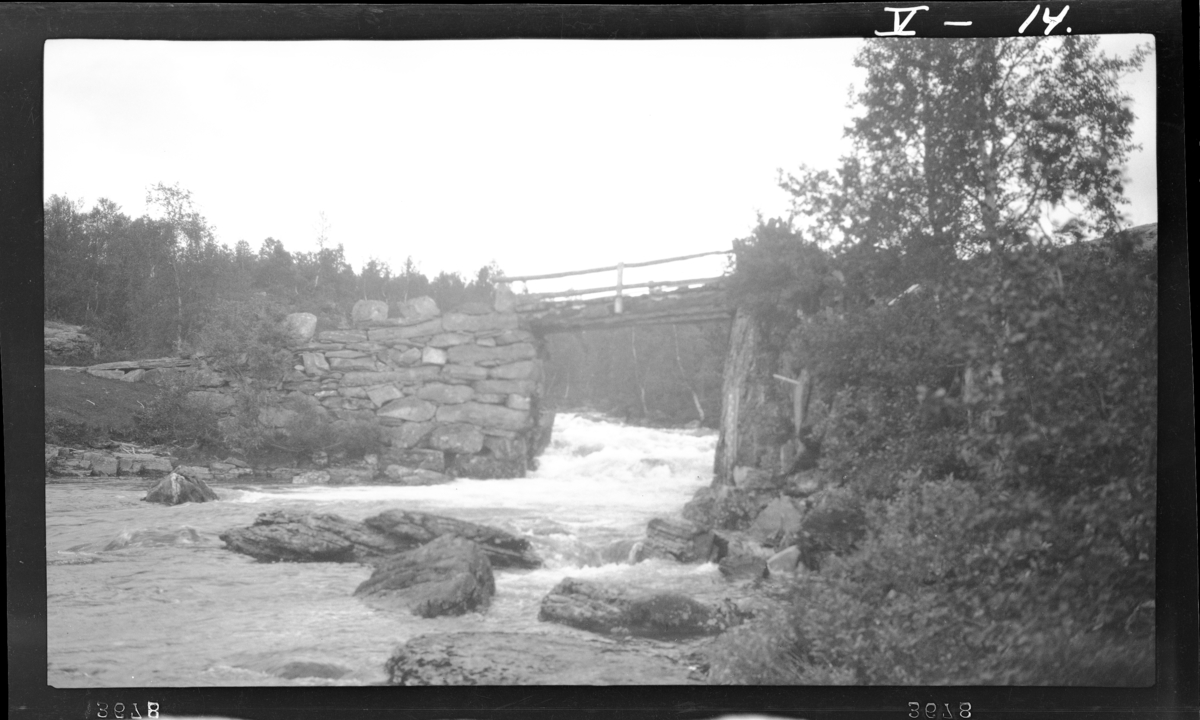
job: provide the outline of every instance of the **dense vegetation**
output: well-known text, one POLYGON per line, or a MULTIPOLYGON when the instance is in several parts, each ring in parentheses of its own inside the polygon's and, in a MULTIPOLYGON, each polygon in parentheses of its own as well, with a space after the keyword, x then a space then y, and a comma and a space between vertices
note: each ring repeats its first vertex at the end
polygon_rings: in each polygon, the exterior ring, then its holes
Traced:
POLYGON ((1120 179, 1132 118, 1116 89, 1115 76, 1141 62, 1099 57, 1091 40, 1074 38, 1053 44, 1023 39, 869 43, 858 59, 870 76, 857 100, 864 112, 847 131, 855 146, 837 175, 806 171, 781 183, 793 196, 800 222, 768 221, 738 246, 738 302, 755 313, 768 339, 804 362, 817 379, 810 434, 821 441, 820 467, 838 504, 864 518, 865 532, 854 549, 832 556, 785 591, 790 609, 764 625, 727 634, 715 650, 711 678, 719 683, 1147 685, 1153 683, 1157 359, 1156 250, 1119 231, 1120 179), (1081 243, 1082 227, 1106 238, 1081 243))

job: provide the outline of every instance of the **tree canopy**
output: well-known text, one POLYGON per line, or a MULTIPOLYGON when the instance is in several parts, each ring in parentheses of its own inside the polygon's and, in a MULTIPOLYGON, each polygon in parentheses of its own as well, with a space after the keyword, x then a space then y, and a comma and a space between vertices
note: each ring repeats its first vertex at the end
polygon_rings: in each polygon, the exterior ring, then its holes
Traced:
POLYGON ((1134 115, 1117 81, 1142 65, 1145 48, 1126 58, 1109 57, 1097 49, 1098 37, 1070 36, 1058 38, 912 39, 868 41, 854 62, 868 72, 864 85, 852 96, 859 113, 845 132, 853 147, 835 172, 805 168, 781 178, 781 186, 792 195, 792 217, 806 224, 816 240, 848 252, 880 252, 894 267, 887 290, 896 291, 912 281, 934 275, 956 256, 1025 242, 1028 238, 1103 234, 1121 229, 1124 165, 1134 147, 1131 137, 1134 115))

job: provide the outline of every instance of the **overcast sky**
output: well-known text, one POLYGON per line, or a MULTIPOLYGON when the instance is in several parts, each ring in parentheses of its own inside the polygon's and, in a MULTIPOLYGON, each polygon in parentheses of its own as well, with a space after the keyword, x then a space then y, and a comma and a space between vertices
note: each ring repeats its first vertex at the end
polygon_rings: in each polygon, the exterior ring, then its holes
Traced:
MULTIPOLYGON (((787 197, 776 186, 777 169, 834 168, 843 152, 849 88, 864 77, 851 63, 860 39, 799 40, 685 41, 166 42, 56 39, 46 43, 44 192, 92 203, 104 196, 135 217, 146 213, 146 189, 159 181, 187 188, 224 245, 246 239, 256 251, 267 236, 281 240, 289 250, 314 251, 323 212, 332 244, 342 243, 355 269, 374 256, 398 269, 410 254, 428 276, 447 269, 469 275, 493 259, 510 275, 551 272, 724 249, 756 225, 756 213, 783 214, 787 197)), ((1135 224, 1157 221, 1154 145, 1154 57, 1141 72, 1123 82, 1138 115, 1134 140, 1144 146, 1128 167, 1129 214, 1135 224)), ((1151 36, 1110 36, 1103 49, 1123 54, 1151 36)), ((678 278, 719 273, 712 259, 678 269, 678 278)), ((672 277, 661 271, 626 280, 672 277)))

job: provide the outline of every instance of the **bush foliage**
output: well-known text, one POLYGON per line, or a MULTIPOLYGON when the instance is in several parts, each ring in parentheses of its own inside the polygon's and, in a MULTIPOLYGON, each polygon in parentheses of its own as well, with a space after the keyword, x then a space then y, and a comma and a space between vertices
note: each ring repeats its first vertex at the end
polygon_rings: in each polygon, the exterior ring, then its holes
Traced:
MULTIPOLYGON (((788 612, 715 644, 710 677, 715 682, 898 684, 998 684, 1145 685, 1153 683, 1157 357, 1155 253, 1134 248, 1119 238, 1061 246, 1030 243, 962 259, 938 277, 895 299, 847 307, 843 287, 827 281, 818 303, 789 324, 788 350, 805 361, 817 379, 813 434, 821 440, 823 470, 865 511, 867 531, 854 551, 825 559, 818 573, 806 573, 789 589, 788 612)), ((785 285, 804 276, 780 263, 759 279, 752 275, 778 250, 776 238, 741 248, 757 262, 738 264, 744 287, 766 305, 787 306, 785 285)), ((821 260, 817 277, 853 276, 860 257, 842 255, 821 260)))

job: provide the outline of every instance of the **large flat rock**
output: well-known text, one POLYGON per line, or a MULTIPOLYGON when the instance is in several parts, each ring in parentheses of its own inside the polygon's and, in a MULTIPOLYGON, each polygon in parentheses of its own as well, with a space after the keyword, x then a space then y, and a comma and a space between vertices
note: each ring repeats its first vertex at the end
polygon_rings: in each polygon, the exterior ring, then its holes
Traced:
POLYGON ((385 666, 391 685, 670 685, 701 684, 689 671, 688 665, 674 654, 648 645, 610 640, 606 638, 496 632, 484 633, 466 632, 418 636, 396 650, 385 666))
POLYGON ((382 532, 334 514, 296 513, 281 510, 260 514, 252 526, 228 530, 219 536, 229 549, 266 561, 321 562, 364 562, 377 557, 412 549, 416 543, 391 537, 382 532))
POLYGON ((422 545, 442 535, 451 535, 477 542, 494 567, 536 568, 541 566, 542 560, 533 550, 528 540, 499 529, 443 516, 420 512, 395 509, 368 518, 363 522, 367 528, 382 533, 398 542, 406 543, 410 546, 422 545))
POLYGON ((328 513, 301 513, 279 510, 259 515, 252 526, 228 530, 220 536, 229 549, 266 561, 323 562, 371 562, 380 557, 414 549, 444 535, 452 535, 476 542, 487 556, 492 566, 500 568, 537 568, 543 561, 534 551, 528 540, 499 529, 442 516, 413 511, 391 510, 359 522, 328 513))
POLYGON ((543 600, 539 612, 539 620, 555 622, 598 633, 620 635, 631 635, 669 639, 719 634, 729 627, 741 623, 746 615, 731 601, 712 603, 702 602, 678 593, 659 592, 653 593, 638 592, 628 588, 568 578, 564 578, 543 600))

